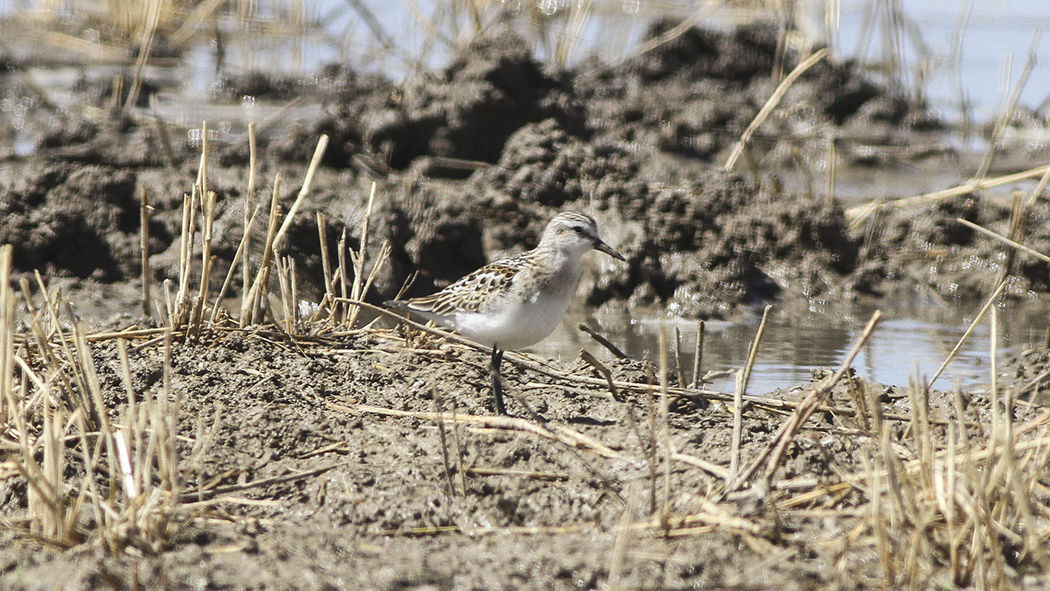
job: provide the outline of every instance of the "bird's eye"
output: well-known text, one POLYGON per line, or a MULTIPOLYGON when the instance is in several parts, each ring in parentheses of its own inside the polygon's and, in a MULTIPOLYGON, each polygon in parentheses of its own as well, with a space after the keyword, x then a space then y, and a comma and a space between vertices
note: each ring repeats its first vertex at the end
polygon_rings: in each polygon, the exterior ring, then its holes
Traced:
POLYGON ((584 229, 580 226, 574 226, 572 228, 575 233, 579 235, 583 235, 584 233, 584 229))

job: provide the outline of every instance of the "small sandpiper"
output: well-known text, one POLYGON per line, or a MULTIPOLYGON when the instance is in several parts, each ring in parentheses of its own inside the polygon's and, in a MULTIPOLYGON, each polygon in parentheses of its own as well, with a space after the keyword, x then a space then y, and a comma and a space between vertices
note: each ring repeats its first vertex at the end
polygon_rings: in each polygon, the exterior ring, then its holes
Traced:
POLYGON ((502 394, 500 366, 505 349, 518 349, 535 344, 550 334, 560 323, 575 291, 580 276, 582 256, 593 248, 625 262, 624 256, 600 240, 594 218, 580 212, 568 211, 559 214, 549 222, 537 248, 518 256, 493 262, 469 274, 435 294, 401 301, 386 301, 385 306, 413 313, 452 329, 471 340, 492 347, 490 369, 496 412, 506 415, 502 394))

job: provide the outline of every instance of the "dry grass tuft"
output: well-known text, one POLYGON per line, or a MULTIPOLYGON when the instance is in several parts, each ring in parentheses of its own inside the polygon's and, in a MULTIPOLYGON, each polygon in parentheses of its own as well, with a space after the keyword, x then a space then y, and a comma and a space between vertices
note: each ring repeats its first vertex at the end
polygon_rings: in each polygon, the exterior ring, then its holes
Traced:
MULTIPOLYGON (((259 211, 245 211, 244 235, 217 297, 210 291, 215 261, 210 251, 217 194, 208 189, 209 143, 203 142, 198 177, 182 204, 181 255, 174 297, 167 293, 164 327, 87 335, 62 294, 51 291, 39 273, 35 292, 24 278, 18 294, 11 284, 12 247, 0 245, 0 447, 14 452, 3 473, 24 480, 26 493, 25 535, 63 548, 90 542, 114 553, 129 551, 152 554, 166 549, 180 520, 190 514, 185 502, 186 474, 195 469, 183 442, 178 441, 181 399, 170 387, 173 348, 194 345, 222 331, 236 330, 219 306, 240 266, 243 277, 255 276, 244 291, 240 325, 260 324, 267 319, 280 336, 294 332, 298 317, 293 262, 278 253, 285 230, 310 191, 310 182, 328 139, 322 136, 300 193, 285 216, 281 213, 280 177, 275 181, 268 234, 261 254, 252 255, 248 237, 259 211), (162 361, 163 384, 152 392, 140 392, 132 376, 127 340, 139 339, 138 349, 155 350, 162 361), (124 393, 102 392, 92 350, 100 341, 116 342, 123 373, 124 393), (273 294, 270 275, 277 274, 282 290, 273 294)), ((366 277, 365 238, 359 253, 352 253, 354 296, 365 296, 390 250, 384 245, 366 277)), ((338 308, 329 290, 327 312, 327 329, 350 329, 358 319, 359 307, 338 308)), ((144 282, 143 310, 152 310, 149 282, 144 282)), ((148 236, 143 236, 143 273, 148 275, 148 236)), ((142 194, 142 220, 147 221, 148 202, 142 194)), ((350 271, 341 265, 342 279, 350 271)), ((376 197, 373 187, 369 208, 376 197)))

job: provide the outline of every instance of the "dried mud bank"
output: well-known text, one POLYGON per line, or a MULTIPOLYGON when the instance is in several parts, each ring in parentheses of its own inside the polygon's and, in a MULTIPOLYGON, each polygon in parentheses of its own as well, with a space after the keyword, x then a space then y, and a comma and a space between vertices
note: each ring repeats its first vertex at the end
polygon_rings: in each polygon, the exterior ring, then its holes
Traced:
MULTIPOLYGON (((178 503, 166 516, 165 535, 152 538, 126 523, 99 531, 87 506, 76 512, 71 535, 88 541, 70 551, 37 542, 17 522, 26 509, 27 484, 22 478, 0 478, 0 507, 11 526, 1 532, 0 570, 6 589, 139 588, 464 589, 721 588, 890 588, 908 581, 935 587, 995 578, 987 571, 952 573, 952 551, 985 566, 955 536, 963 530, 984 539, 990 532, 962 517, 976 488, 1001 505, 1003 523, 1017 516, 1009 484, 967 473, 966 465, 983 472, 994 410, 979 396, 911 392, 847 377, 834 385, 811 420, 778 456, 781 431, 817 381, 793 391, 746 398, 738 445, 734 445, 734 416, 724 395, 671 387, 666 409, 659 388, 645 386, 653 365, 628 359, 608 364, 621 400, 613 399, 602 375, 582 360, 566 364, 509 354, 506 371, 512 419, 490 415, 486 354, 430 337, 381 331, 293 338, 273 332, 220 329, 214 339, 196 346, 176 343, 166 386, 163 345, 134 340, 127 371, 138 399, 169 396, 178 403, 178 503), (944 514, 928 478, 934 451, 958 444, 963 436, 975 458, 958 466, 958 513, 944 514), (741 471, 756 465, 753 485, 731 493, 728 471, 738 460, 741 471), (965 437, 957 431, 959 410, 968 425, 965 437), (544 418, 534 421, 525 404, 544 418)), ((1023 589, 1050 582, 1037 562, 1039 542, 1024 531, 994 534, 1000 551, 1013 558, 1001 581, 1023 589)), ((101 394, 115 424, 126 425, 129 402, 115 340, 91 346, 101 394)), ((1044 410, 1019 404, 1015 411, 1018 450, 1045 446, 1050 419, 1044 410)), ((1023 480, 1045 472, 1045 459, 1031 453, 1011 464, 1023 480)), ((83 478, 83 463, 70 456, 67 479, 83 478)), ((1039 485, 1027 501, 1042 508, 1050 499, 1039 485)))
MULTIPOLYGON (((70 354, 57 337, 24 336, 34 322, 21 302, 17 351, 28 367, 12 370, 28 394, 0 438, 0 574, 8 588, 590 589, 595 588, 880 588, 1000 585, 1033 589, 1047 584, 1046 528, 1048 415, 1036 404, 1045 381, 1045 352, 1028 352, 999 383, 1024 396, 1016 402, 980 393, 927 392, 846 377, 835 382, 807 422, 799 406, 823 381, 732 403, 728 395, 672 387, 666 399, 657 388, 659 368, 640 360, 607 361, 620 399, 611 396, 605 376, 580 359, 566 364, 509 355, 505 371, 514 419, 490 416, 486 355, 420 334, 313 325, 235 329, 222 322, 195 336, 180 324, 166 367, 162 328, 139 315, 140 200, 143 190, 152 208, 148 229, 154 282, 179 279, 183 199, 197 177, 200 148, 166 127, 121 116, 108 121, 63 112, 32 156, 0 165, 0 242, 14 245, 13 284, 37 270, 54 285, 62 282, 88 325, 142 329, 131 343, 126 384, 116 336, 99 337, 70 354), (142 439, 128 438, 153 496, 133 497, 100 435, 108 424, 134 431, 128 390, 136 393, 142 439), (24 477, 29 464, 65 451, 57 479, 62 502, 50 507, 24 477), (44 449, 53 416, 63 416, 60 444, 44 449), (42 376, 56 401, 48 403, 29 376, 42 376), (65 514, 66 524, 38 519, 50 509, 65 514), (141 410, 153 403, 160 423, 141 410)), ((919 207, 888 206, 869 216, 852 215, 835 199, 787 192, 769 171, 810 170, 827 152, 827 134, 836 137, 839 157, 854 164, 943 166, 949 155, 927 110, 870 81, 853 65, 821 61, 795 83, 751 144, 754 170, 718 171, 736 141, 777 86, 768 73, 793 68, 799 56, 781 54, 773 31, 753 26, 726 33, 694 29, 622 65, 587 62, 568 72, 543 68, 514 36, 476 42, 443 71, 424 73, 401 84, 332 67, 300 87, 325 102, 325 116, 310 124, 261 131, 257 184, 285 178, 282 204, 290 204, 320 133, 331 139, 307 200, 288 228, 281 250, 297 262, 299 295, 317 301, 323 291, 317 213, 323 214, 331 261, 339 235, 357 250, 370 187, 377 186, 369 245, 392 247, 370 297, 388 299, 418 270, 408 295, 428 292, 489 260, 530 247, 553 212, 574 207, 594 213, 603 235, 629 262, 590 269, 579 294, 589 307, 657 306, 688 317, 731 317, 770 301, 806 307, 862 299, 976 300, 987 296, 1008 271, 1011 297, 1035 297, 1050 289, 1046 265, 1005 251, 959 217, 1050 252, 1046 203, 1014 205, 968 194, 919 207)), ((246 209, 268 201, 269 186, 250 194, 247 140, 217 133, 210 152, 208 186, 217 196, 211 251, 219 286, 240 244, 246 209)), ((268 220, 261 214, 251 243, 261 250, 268 220)), ((68 332, 68 316, 50 325, 68 332)), ((230 294, 244 291, 236 274, 230 294)))

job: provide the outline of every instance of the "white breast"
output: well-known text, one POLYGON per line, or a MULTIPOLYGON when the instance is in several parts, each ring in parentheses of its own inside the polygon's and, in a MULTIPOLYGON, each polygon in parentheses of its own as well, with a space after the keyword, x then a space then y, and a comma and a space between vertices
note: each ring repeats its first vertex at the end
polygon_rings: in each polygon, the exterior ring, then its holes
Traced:
MULTIPOLYGON (((570 297, 552 294, 560 297, 551 297, 547 294, 542 293, 533 300, 510 304, 495 313, 484 314, 472 313, 460 313, 455 316, 454 327, 456 331, 473 340, 488 346, 494 345, 501 349, 518 349, 532 345, 547 337, 560 323, 569 305, 570 297)), ((566 290, 570 296, 573 290, 566 290)))
POLYGON ((539 281, 536 275, 519 276, 504 296, 493 306, 479 313, 457 312, 448 324, 458 332, 471 339, 489 346, 494 345, 501 349, 517 349, 533 345, 549 335, 560 324, 575 291, 580 274, 580 261, 578 256, 557 257, 552 263, 557 270, 553 276, 548 275, 539 281))

